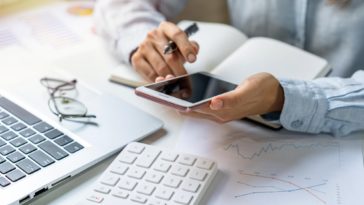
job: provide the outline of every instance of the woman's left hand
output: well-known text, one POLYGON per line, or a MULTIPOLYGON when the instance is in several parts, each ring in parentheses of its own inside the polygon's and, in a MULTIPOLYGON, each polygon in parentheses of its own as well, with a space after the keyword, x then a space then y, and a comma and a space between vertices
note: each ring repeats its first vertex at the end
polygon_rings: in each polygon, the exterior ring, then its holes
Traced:
POLYGON ((210 103, 193 110, 190 110, 186 112, 181 112, 181 114, 199 118, 203 118, 222 123, 243 118, 247 116, 260 114, 264 114, 276 111, 281 111, 284 103, 284 95, 283 90, 278 80, 273 75, 266 73, 258 73, 248 78, 235 89, 232 91, 216 96, 211 99, 210 103))

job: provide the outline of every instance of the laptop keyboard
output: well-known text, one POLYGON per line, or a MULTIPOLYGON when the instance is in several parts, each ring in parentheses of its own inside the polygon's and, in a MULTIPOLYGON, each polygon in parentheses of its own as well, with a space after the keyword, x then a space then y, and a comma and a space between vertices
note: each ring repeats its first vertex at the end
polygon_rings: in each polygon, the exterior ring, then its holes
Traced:
POLYGON ((0 96, 0 187, 6 187, 17 181, 18 181, 48 166, 57 162, 82 149, 82 145, 74 141, 69 137, 63 133, 17 105, 5 98, 0 96))

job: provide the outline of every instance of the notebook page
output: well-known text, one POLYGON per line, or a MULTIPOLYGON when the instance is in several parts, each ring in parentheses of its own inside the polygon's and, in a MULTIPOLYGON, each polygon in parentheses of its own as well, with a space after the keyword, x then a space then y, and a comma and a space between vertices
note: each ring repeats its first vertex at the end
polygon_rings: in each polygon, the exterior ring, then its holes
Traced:
POLYGON ((220 76, 224 79, 237 84, 239 83, 251 75, 260 72, 268 72, 280 78, 286 78, 308 80, 323 76, 327 74, 330 68, 326 60, 302 50, 276 40, 261 37, 257 38, 251 38, 211 72, 220 76))

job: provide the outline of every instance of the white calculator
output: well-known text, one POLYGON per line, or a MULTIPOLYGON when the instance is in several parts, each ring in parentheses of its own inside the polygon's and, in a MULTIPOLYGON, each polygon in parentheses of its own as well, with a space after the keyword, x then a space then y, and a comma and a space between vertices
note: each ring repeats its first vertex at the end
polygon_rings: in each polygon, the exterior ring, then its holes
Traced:
POLYGON ((217 172, 217 167, 216 163, 208 159, 188 154, 177 153, 161 149, 157 147, 140 143, 133 142, 128 145, 117 157, 93 186, 87 196, 85 196, 79 204, 86 205, 96 204, 113 205, 139 205, 143 204, 148 205, 197 205, 203 196, 217 172))

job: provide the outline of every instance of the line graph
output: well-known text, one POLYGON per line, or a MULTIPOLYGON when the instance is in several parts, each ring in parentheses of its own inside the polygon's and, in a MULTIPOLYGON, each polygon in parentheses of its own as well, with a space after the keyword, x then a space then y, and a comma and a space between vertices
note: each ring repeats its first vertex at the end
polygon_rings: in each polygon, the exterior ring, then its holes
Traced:
POLYGON ((240 180, 235 183, 248 187, 248 191, 238 194, 234 196, 236 199, 250 196, 254 195, 275 194, 283 193, 302 192, 308 195, 322 204, 327 204, 326 200, 323 197, 326 193, 323 191, 318 190, 315 188, 324 187, 327 185, 328 180, 322 180, 317 183, 309 182, 313 185, 301 185, 297 183, 290 180, 279 178, 275 176, 267 176, 259 174, 255 174, 247 173, 240 169, 239 174, 244 178, 248 178, 251 180, 255 178, 260 179, 268 180, 269 184, 275 184, 273 185, 257 185, 240 180))
POLYGON ((234 152, 240 157, 247 160, 252 160, 270 152, 286 150, 290 149, 293 150, 314 149, 331 148, 338 149, 336 150, 340 151, 340 144, 336 142, 312 143, 308 144, 284 143, 276 145, 274 143, 270 142, 269 143, 265 143, 262 147, 251 153, 244 152, 241 147, 242 147, 242 143, 232 143, 228 145, 223 149, 226 151, 232 151, 234 152))

